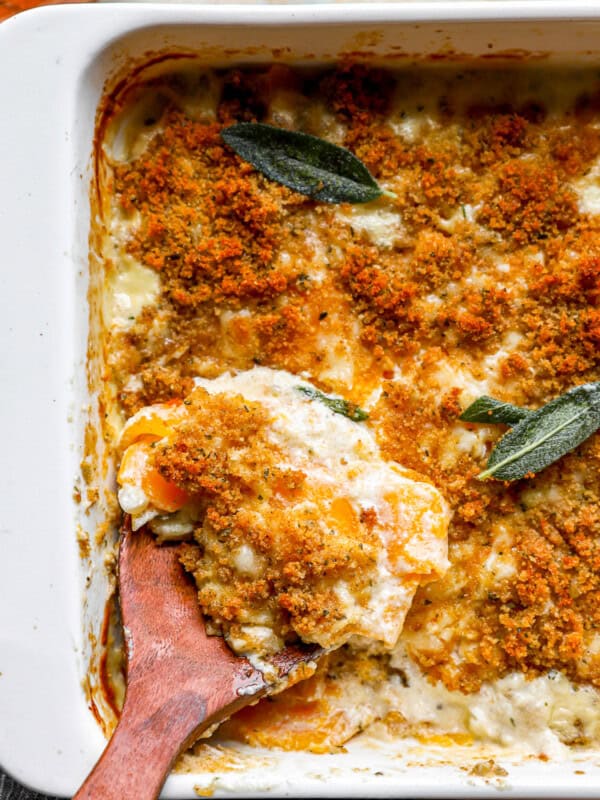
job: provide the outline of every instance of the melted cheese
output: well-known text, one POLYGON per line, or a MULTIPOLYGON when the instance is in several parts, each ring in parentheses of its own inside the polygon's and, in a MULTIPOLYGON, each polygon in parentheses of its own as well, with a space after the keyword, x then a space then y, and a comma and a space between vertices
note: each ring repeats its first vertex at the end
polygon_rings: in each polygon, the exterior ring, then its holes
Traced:
POLYGON ((119 260, 119 270, 115 272, 109 286, 109 293, 113 300, 108 314, 113 326, 128 328, 144 307, 154 304, 158 298, 160 287, 160 279, 156 272, 145 267, 135 260, 123 255, 119 260))
MULTIPOLYGON (((308 640, 326 647, 338 647, 354 635, 382 641, 388 648, 395 645, 417 586, 446 572, 446 533, 449 515, 441 495, 431 484, 419 481, 399 465, 382 460, 373 432, 363 423, 354 422, 310 396, 314 388, 289 373, 259 367, 233 376, 225 374, 214 380, 196 379, 197 388, 222 399, 243 397, 244 403, 258 403, 267 416, 266 439, 276 458, 276 469, 305 476, 303 486, 286 501, 285 520, 317 526, 329 535, 340 535, 340 548, 345 547, 345 537, 366 537, 360 521, 365 513, 373 515, 372 532, 363 545, 373 551, 371 573, 367 585, 351 573, 332 583, 315 581, 315 588, 335 595, 336 620, 312 627, 308 640)), ((121 506, 132 518, 134 531, 147 521, 162 539, 190 533, 199 522, 198 498, 175 500, 175 508, 161 506, 158 494, 144 495, 143 486, 154 486, 155 481, 146 480, 151 453, 146 444, 147 437, 154 434, 156 449, 169 440, 170 427, 186 423, 186 405, 164 405, 139 411, 125 426, 121 439, 127 447, 119 473, 121 506), (177 505, 183 505, 173 520, 165 511, 175 511, 177 505)), ((244 609, 242 623, 227 638, 237 652, 249 653, 268 646, 279 650, 283 641, 275 635, 265 636, 266 607, 244 609)), ((259 554, 249 541, 244 541, 230 553, 230 566, 241 579, 260 577, 272 552, 259 554)), ((247 525, 271 528, 277 524, 277 494, 271 501, 260 494, 258 503, 249 500, 237 510, 237 520, 247 519, 247 525)), ((228 603, 228 587, 221 584, 217 569, 200 586, 225 607, 228 603)), ((226 455, 232 465, 248 457, 231 448, 226 455)), ((227 445, 211 437, 210 446, 219 449, 227 445)), ((210 561, 210 554, 205 548, 204 561, 210 561)), ((260 464, 261 453, 257 450, 256 461, 260 464)), ((260 467, 266 474, 273 468, 260 467)))
MULTIPOLYGON (((535 69, 518 74, 415 70, 399 74, 388 110, 358 143, 369 156, 369 135, 394 134, 402 153, 415 158, 408 167, 403 161, 378 181, 398 194, 398 204, 386 197, 365 206, 283 205, 282 239, 269 265, 297 288, 297 274, 303 274, 304 300, 290 303, 290 296, 225 300, 221 295, 208 316, 205 355, 164 348, 159 366, 193 362, 199 386, 212 394, 238 392, 271 410, 271 443, 287 455, 285 465, 307 471, 318 485, 338 488, 357 515, 371 507, 391 520, 400 503, 385 496, 384 485, 399 497, 407 486, 408 474, 382 458, 375 437, 294 392, 303 379, 278 371, 249 370, 253 362, 276 365, 358 400, 371 411, 374 435, 390 448, 394 425, 411 427, 422 406, 432 414, 419 424, 412 460, 417 452, 453 486, 482 467, 499 429, 462 425, 447 398, 454 392, 462 409, 484 393, 534 405, 549 398, 535 391, 554 359, 563 359, 552 378, 556 386, 580 380, 561 344, 571 327, 595 305, 564 313, 559 334, 544 327, 562 301, 549 299, 536 323, 526 328, 535 302, 529 287, 561 264, 547 247, 547 233, 522 244, 510 231, 511 218, 493 203, 501 192, 497 180, 505 166, 520 168, 536 165, 536 141, 546 147, 537 166, 554 157, 550 137, 583 161, 569 165, 576 177, 559 171, 561 188, 572 189, 580 214, 596 218, 600 212, 600 161, 577 144, 578 122, 573 110, 576 98, 594 95, 598 80, 592 72, 552 76, 535 69), (415 325, 407 351, 397 354, 392 333, 405 322, 400 305, 386 318, 386 295, 369 295, 372 279, 367 269, 348 278, 347 250, 357 245, 378 250, 371 267, 416 286, 415 325), (427 225, 446 241, 466 241, 465 270, 459 260, 437 273, 439 254, 416 277, 410 272, 416 259, 414 228, 427 225), (510 297, 489 337, 461 322, 461 315, 483 318, 491 312, 477 303, 499 288, 510 297), (543 107, 548 125, 528 121, 532 103, 543 107), (513 118, 520 117, 532 137, 521 140, 513 118), (298 318, 287 327, 278 316, 284 307, 298 318), (279 330, 284 330, 280 349, 268 350, 279 330), (483 106, 485 115, 468 117, 471 106, 483 106), (511 372, 509 359, 523 355, 526 359, 511 372), (555 349, 536 360, 545 340, 555 349), (235 376, 221 374, 232 368, 246 370, 235 376), (444 198, 447 184, 457 191, 444 198), (408 217, 423 212, 416 224, 408 217)), ((359 692, 349 677, 333 685, 356 729, 391 710, 398 710, 414 727, 431 727, 530 752, 561 753, 562 742, 600 739, 598 693, 590 684, 574 685, 556 670, 529 680, 515 671, 470 693, 452 692, 423 674, 445 650, 447 674, 481 667, 476 618, 478 599, 518 580, 521 554, 513 538, 538 522, 527 510, 558 517, 573 497, 583 507, 591 490, 589 475, 570 466, 567 477, 539 481, 510 495, 509 510, 486 521, 487 508, 461 496, 458 516, 467 519, 453 544, 453 567, 426 599, 434 611, 413 627, 395 653, 385 686, 377 693, 377 711, 361 717, 351 701, 359 692), (409 687, 399 686, 394 669, 407 674, 409 687), (467 528, 485 542, 478 553, 467 528), (472 607, 460 599, 468 596, 477 575, 472 607)), ((110 163, 125 164, 151 152, 164 129, 160 116, 169 103, 204 126, 216 121, 224 76, 199 69, 158 90, 139 91, 115 121, 104 150, 110 163)), ((374 584, 365 602, 358 603, 350 580, 337 580, 331 588, 346 616, 360 620, 348 644, 355 653, 367 637, 393 643, 415 588, 398 580, 395 567, 406 573, 414 559, 441 573, 445 565, 440 539, 413 539, 394 568, 382 527, 374 584)), ((157 307, 162 278, 127 252, 143 221, 138 208, 125 211, 113 201, 105 254, 114 269, 107 288, 108 323, 123 348, 127 329, 145 306, 153 310, 148 339, 167 341, 172 334, 157 307)), ((351 113, 335 114, 327 97, 307 98, 293 79, 279 87, 277 74, 272 85, 267 81, 266 120, 283 127, 297 127, 343 145, 354 124, 351 113)), ((190 537, 200 523, 201 509, 193 504, 167 514, 156 508, 138 484, 121 487, 120 502, 140 526, 149 522, 161 539, 190 537)), ((243 652, 280 647, 271 612, 262 611, 227 635, 232 646, 243 652)), ((242 543, 229 554, 235 573, 248 579, 259 578, 269 559, 255 547, 242 543)), ((586 631, 578 666, 594 663, 600 651, 599 637, 586 631)), ((189 223, 191 249, 207 244, 211 220, 189 223)), ((144 395, 144 378, 134 370, 119 383, 119 390, 144 395)), ((505 197, 521 213, 535 185, 505 197)), ((322 509, 312 496, 293 509, 310 517, 322 509)), ((583 256, 575 238, 564 257, 577 265, 583 256)), ((598 115, 583 126, 591 149, 598 115)), ((210 579, 215 597, 228 597, 223 583, 210 579)), ((423 512, 421 530, 431 532, 437 523, 423 512)), ((229 87, 253 80, 242 70, 229 87)), ((274 194, 265 208, 267 218, 281 198, 274 194)), ((371 154, 373 170, 383 160, 371 154)))
POLYGON ((402 242, 403 237, 402 216, 397 212, 393 212, 379 207, 376 203, 359 206, 349 206, 338 212, 338 217, 359 232, 364 232, 370 241, 383 247, 390 248, 402 242))
POLYGON ((398 710, 415 731, 429 735, 433 732, 448 734, 466 733, 472 741, 499 745, 514 752, 562 758, 568 753, 565 744, 582 740, 596 741, 600 734, 600 691, 591 687, 576 687, 560 673, 553 671, 544 676, 528 680, 522 673, 512 673, 494 683, 486 683, 476 694, 468 695, 449 691, 441 684, 429 683, 414 665, 402 644, 394 652, 392 663, 405 677, 406 686, 399 680, 390 683, 386 689, 387 711, 398 710))

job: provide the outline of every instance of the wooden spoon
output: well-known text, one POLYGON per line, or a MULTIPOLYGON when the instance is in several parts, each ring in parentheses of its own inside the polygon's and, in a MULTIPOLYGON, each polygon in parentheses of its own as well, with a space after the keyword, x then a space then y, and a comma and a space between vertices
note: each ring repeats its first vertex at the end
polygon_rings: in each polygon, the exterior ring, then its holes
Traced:
MULTIPOLYGON (((179 562, 180 545, 157 545, 153 536, 143 530, 133 533, 127 523, 123 528, 119 556, 119 591, 127 661, 127 687, 121 718, 102 756, 73 800, 150 800, 157 798, 176 757, 209 728, 274 688, 267 678, 246 659, 234 655, 221 637, 207 635, 197 600, 196 589, 179 562)), ((317 659, 322 652, 317 646, 287 647, 269 659, 280 681, 294 669, 317 659)))

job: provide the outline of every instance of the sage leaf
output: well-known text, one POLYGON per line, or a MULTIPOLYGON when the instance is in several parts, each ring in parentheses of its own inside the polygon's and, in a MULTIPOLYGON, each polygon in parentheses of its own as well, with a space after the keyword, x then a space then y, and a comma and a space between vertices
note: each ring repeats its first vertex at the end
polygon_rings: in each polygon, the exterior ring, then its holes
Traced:
POLYGON ((230 126, 222 130, 221 135, 225 142, 242 158, 267 177, 313 199, 333 203, 365 203, 380 197, 383 192, 362 162, 348 150, 312 135, 284 129, 261 123, 248 123, 244 122, 230 126))
POLYGON ((524 419, 532 412, 528 409, 494 399, 494 398, 484 395, 475 401, 460 415, 459 419, 468 422, 477 422, 491 424, 496 424, 501 423, 510 425, 514 425, 524 419))
POLYGON ((600 428, 600 382, 577 386, 537 410, 531 412, 502 437, 490 455, 486 469, 478 477, 482 479, 493 477, 507 481, 517 480, 529 474, 539 472, 579 445, 600 428))
POLYGON ((356 422, 364 421, 369 417, 368 413, 354 404, 342 398, 329 396, 312 387, 306 386, 297 386, 296 389, 312 400, 317 400, 325 405, 335 413, 343 415, 356 422))

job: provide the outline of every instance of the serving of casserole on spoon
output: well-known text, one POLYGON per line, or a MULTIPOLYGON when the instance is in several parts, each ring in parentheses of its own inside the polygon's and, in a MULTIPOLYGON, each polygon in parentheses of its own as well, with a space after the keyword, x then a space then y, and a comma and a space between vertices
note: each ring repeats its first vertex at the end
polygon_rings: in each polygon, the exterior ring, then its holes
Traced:
POLYGON ((122 717, 107 751, 76 798, 155 798, 175 757, 198 736, 244 705, 313 673, 319 655, 351 641, 379 641, 387 648, 395 646, 417 586, 438 578, 447 570, 448 507, 438 490, 419 475, 382 458, 363 411, 342 398, 325 395, 309 383, 283 371, 258 368, 233 376, 226 374, 214 380, 198 379, 194 390, 184 400, 145 407, 128 421, 122 431, 119 500, 126 517, 119 558, 119 587, 128 663, 127 691, 122 717), (182 566, 195 582, 187 581, 182 566))

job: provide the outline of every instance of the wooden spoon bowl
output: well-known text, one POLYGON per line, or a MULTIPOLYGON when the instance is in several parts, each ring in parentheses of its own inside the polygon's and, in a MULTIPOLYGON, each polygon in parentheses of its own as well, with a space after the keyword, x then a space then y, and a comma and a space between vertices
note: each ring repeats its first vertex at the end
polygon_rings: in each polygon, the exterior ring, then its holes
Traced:
POLYGON ((143 530, 133 533, 127 520, 123 528, 119 553, 119 591, 127 664, 127 687, 121 718, 102 756, 73 800, 150 800, 157 797, 177 756, 207 730, 243 707, 276 688, 293 670, 316 660, 323 651, 316 646, 289 647, 269 658, 277 679, 268 679, 246 659, 233 654, 221 637, 207 635, 197 599, 196 589, 179 562, 180 545, 157 545, 153 536, 143 530))

